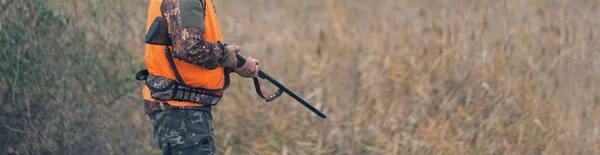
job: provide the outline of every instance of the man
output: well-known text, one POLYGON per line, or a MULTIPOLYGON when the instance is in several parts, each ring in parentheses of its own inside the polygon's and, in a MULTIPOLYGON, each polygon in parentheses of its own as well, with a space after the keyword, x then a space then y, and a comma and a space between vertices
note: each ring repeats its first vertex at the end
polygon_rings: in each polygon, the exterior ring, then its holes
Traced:
POLYGON ((147 31, 149 30, 156 17, 165 17, 168 28, 168 33, 171 40, 172 46, 165 48, 165 46, 146 44, 145 59, 148 73, 143 91, 145 111, 149 116, 153 125, 153 131, 156 143, 162 149, 164 154, 216 154, 213 138, 213 130, 211 108, 218 102, 228 84, 228 74, 230 69, 243 77, 256 77, 258 73, 258 66, 259 62, 255 59, 249 58, 241 67, 237 67, 237 61, 235 53, 240 51, 239 46, 222 43, 222 36, 212 0, 150 0, 147 31))

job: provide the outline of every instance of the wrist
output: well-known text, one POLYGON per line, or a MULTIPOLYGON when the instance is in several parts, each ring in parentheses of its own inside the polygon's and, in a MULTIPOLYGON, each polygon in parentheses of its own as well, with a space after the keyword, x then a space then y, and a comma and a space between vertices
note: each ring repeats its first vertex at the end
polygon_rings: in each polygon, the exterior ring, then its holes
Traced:
POLYGON ((231 52, 229 51, 227 52, 228 57, 225 65, 224 65, 225 67, 238 68, 236 67, 237 63, 237 59, 235 55, 235 52, 231 52))
POLYGON ((235 51, 230 50, 230 49, 226 47, 229 46, 229 45, 225 43, 221 43, 219 42, 223 50, 224 54, 224 61, 222 66, 226 67, 235 68, 235 67, 237 63, 237 59, 235 53, 235 51))

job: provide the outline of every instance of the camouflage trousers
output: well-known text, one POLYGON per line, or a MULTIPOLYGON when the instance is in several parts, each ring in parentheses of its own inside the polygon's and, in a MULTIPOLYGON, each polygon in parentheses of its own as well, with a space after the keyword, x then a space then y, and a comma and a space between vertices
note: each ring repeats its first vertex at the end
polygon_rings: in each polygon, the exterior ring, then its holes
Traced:
POLYGON ((168 154, 168 150, 170 150, 170 154, 175 155, 203 155, 216 154, 216 150, 213 138, 214 136, 214 129, 211 111, 182 109, 171 109, 153 113, 149 115, 153 126, 153 132, 157 145, 162 149, 165 154, 168 154))

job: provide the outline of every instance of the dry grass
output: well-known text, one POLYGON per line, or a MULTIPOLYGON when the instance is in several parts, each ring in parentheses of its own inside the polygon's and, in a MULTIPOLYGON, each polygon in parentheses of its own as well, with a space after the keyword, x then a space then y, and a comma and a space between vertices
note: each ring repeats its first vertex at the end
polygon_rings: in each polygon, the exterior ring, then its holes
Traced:
MULTIPOLYGON (((283 97, 271 103, 263 103, 255 94, 249 79, 235 78, 227 95, 214 112, 218 149, 223 154, 600 154, 599 116, 600 92, 600 18, 599 2, 592 0, 401 0, 358 1, 338 0, 321 1, 317 0, 291 1, 263 0, 250 1, 236 0, 215 1, 227 43, 240 44, 245 55, 258 58, 263 68, 328 115, 326 120, 320 119, 289 97, 283 97)), ((146 2, 112 0, 101 4, 98 0, 83 1, 60 0, 69 11, 77 10, 79 27, 99 27, 93 31, 103 32, 117 30, 106 37, 109 42, 131 41, 124 49, 134 55, 134 63, 143 61, 141 40, 145 24, 146 2), (91 5, 107 9, 119 8, 123 13, 110 12, 99 22, 86 19, 91 5), (118 25, 117 20, 124 29, 102 28, 98 25, 118 25)), ((134 137, 136 144, 149 147, 139 148, 141 152, 159 153, 151 138, 150 122, 142 112, 140 92, 135 91, 113 105, 127 107, 120 110, 138 112, 127 119, 148 136, 134 137)))
POLYGON ((494 1, 343 1, 332 1, 257 1, 258 5, 235 5, 246 1, 219 2, 221 20, 229 42, 240 44, 246 53, 260 59, 265 69, 283 81, 329 115, 328 120, 320 120, 291 99, 285 98, 273 103, 263 103, 255 97, 248 82, 231 90, 228 97, 215 113, 221 142, 220 149, 236 152, 307 154, 580 154, 599 154, 598 115, 600 73, 598 36, 600 24, 598 1, 526 1, 516 0, 494 1))

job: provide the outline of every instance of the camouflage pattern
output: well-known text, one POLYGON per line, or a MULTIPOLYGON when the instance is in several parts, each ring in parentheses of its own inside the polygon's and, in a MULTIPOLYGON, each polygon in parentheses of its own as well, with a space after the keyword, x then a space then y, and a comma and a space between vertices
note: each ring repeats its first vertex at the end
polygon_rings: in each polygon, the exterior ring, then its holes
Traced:
POLYGON ((162 111, 174 109, 193 110, 211 111, 211 106, 173 106, 169 105, 166 101, 154 101, 144 100, 144 110, 146 114, 151 114, 162 111))
MULTIPOLYGON (((152 122, 155 140, 159 148, 168 148, 173 155, 217 154, 214 142, 214 128, 212 123, 211 106, 172 106, 163 101, 151 101, 145 100, 144 105, 145 111, 149 116, 152 122)), ((167 21, 168 27, 168 32, 173 44, 173 57, 209 69, 214 69, 222 65, 228 58, 223 45, 204 41, 204 36, 205 30, 202 15, 197 16, 195 22, 182 24, 180 8, 180 0, 163 0, 161 6, 162 13, 167 21)), ((149 75, 145 84, 151 89, 151 97, 160 100, 170 100, 175 89, 178 85, 175 81, 162 77, 149 75)), ((204 0, 200 0, 197 4, 201 7, 186 7, 182 8, 184 12, 204 12, 204 0), (186 9, 195 9, 193 10, 184 10, 186 9)), ((197 96, 192 98, 201 102, 203 97, 197 96)), ((193 1, 185 0, 186 4, 192 4, 193 1)), ((176 94, 176 96, 185 96, 182 94, 176 94)))
POLYGON ((168 101, 172 100, 192 102, 195 103, 207 105, 216 105, 221 98, 224 92, 222 91, 212 91, 201 89, 192 89, 177 83, 177 81, 171 80, 164 77, 148 74, 146 80, 146 85, 150 90, 150 96, 154 99, 162 101, 168 101), (173 95, 175 91, 175 97, 173 95))
MULTIPOLYGON (((198 65, 208 69, 214 69, 220 66, 227 61, 227 55, 222 44, 208 42, 204 41, 204 34, 205 32, 203 20, 204 16, 194 17, 185 17, 188 18, 201 18, 200 23, 195 26, 183 26, 182 23, 181 11, 188 12, 204 12, 204 6, 198 7, 186 7, 182 9, 202 9, 200 10, 180 10, 180 0, 163 0, 161 7, 164 16, 167 20, 168 26, 168 32, 172 40, 173 46, 173 57, 184 61, 190 63, 198 65)), ((200 0, 196 5, 205 5, 204 0, 200 0)))
POLYGON ((162 149, 168 148, 171 152, 172 155, 205 155, 216 154, 216 150, 214 142, 214 130, 212 116, 210 112, 211 111, 179 109, 171 109, 162 111, 149 115, 152 122, 155 140, 158 146, 162 149))
POLYGON ((176 86, 176 81, 165 78, 160 76, 148 75, 147 76, 145 85, 150 89, 151 93, 150 94, 153 99, 161 100, 165 101, 171 99, 173 92, 176 86))

